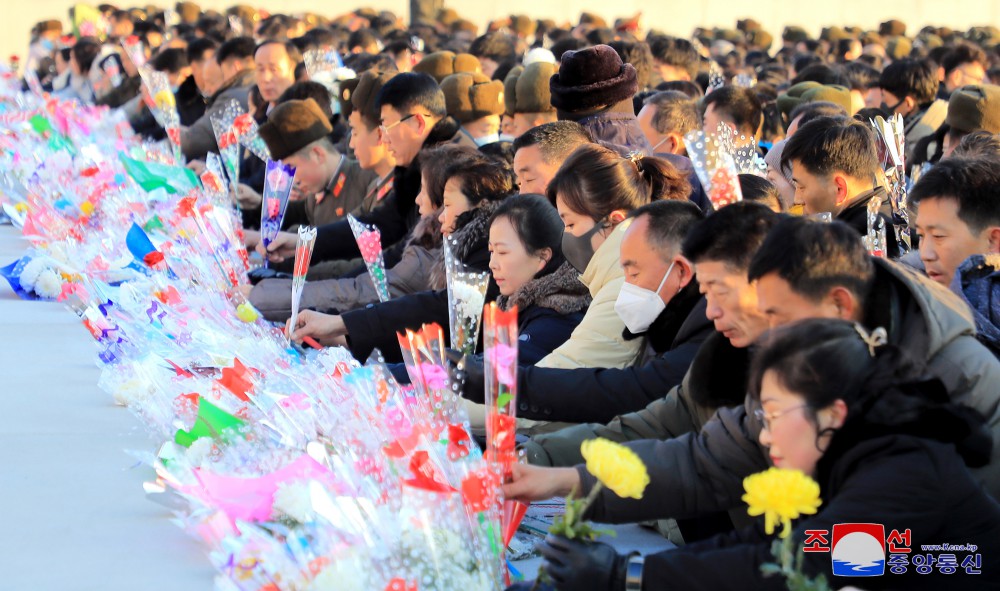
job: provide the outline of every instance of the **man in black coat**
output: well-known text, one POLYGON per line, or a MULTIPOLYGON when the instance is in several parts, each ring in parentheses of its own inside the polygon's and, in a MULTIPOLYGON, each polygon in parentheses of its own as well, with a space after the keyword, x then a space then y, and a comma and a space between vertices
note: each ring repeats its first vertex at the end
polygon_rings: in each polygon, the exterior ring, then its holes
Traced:
POLYGON ((880 202, 877 224, 885 229, 885 244, 879 246, 888 258, 895 259, 900 255, 894 229, 891 206, 885 189, 874 182, 879 171, 879 163, 873 135, 870 127, 852 119, 841 117, 820 117, 800 127, 787 142, 782 152, 781 167, 789 166, 793 172, 793 181, 798 197, 803 201, 806 214, 830 213, 834 218, 854 228, 864 238, 870 231, 868 204, 873 198, 880 202))
MULTIPOLYGON (((634 366, 623 368, 591 368, 569 369, 526 367, 519 370, 518 418, 573 423, 595 421, 606 422, 618 414, 640 409, 680 383, 703 341, 714 331, 706 315, 705 299, 700 295, 691 262, 680 253, 681 243, 689 228, 703 217, 697 206, 685 201, 661 201, 636 209, 632 223, 622 239, 620 256, 626 281, 615 308, 626 324, 625 339, 645 338, 646 349, 634 366)), ((475 402, 484 402, 482 363, 467 360, 464 396, 475 402)), ((552 431, 563 424, 538 424, 532 429, 552 431)))

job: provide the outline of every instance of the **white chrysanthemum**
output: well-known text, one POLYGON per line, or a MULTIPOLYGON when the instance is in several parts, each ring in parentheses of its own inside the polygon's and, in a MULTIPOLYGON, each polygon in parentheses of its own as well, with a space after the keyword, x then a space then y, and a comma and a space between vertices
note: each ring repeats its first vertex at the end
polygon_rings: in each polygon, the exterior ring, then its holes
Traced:
POLYGON ((275 512, 281 513, 291 519, 300 523, 309 523, 315 519, 315 513, 313 509, 310 496, 309 485, 307 481, 299 481, 297 482, 280 484, 274 496, 273 508, 275 512))
POLYGON ((333 558, 330 564, 317 575, 310 584, 306 591, 364 591, 370 588, 367 565, 359 560, 358 555, 351 551, 333 558))
POLYGON ((143 380, 134 378, 125 381, 113 388, 112 393, 116 404, 123 406, 130 406, 138 408, 142 408, 153 393, 153 389, 150 384, 143 380))
POLYGON ((39 274, 35 282, 34 289, 35 293, 43 298, 54 299, 58 297, 62 292, 63 281, 60 276, 50 269, 46 269, 39 274))
POLYGON ((481 314, 484 302, 484 293, 476 286, 463 281, 454 281, 452 287, 452 293, 454 300, 454 304, 462 317, 467 318, 476 318, 481 314))
POLYGON ((197 467, 201 466, 208 458, 212 453, 214 445, 214 440, 209 437, 201 437, 194 441, 189 447, 185 454, 187 459, 192 466, 197 467))
POLYGON ((39 275, 50 267, 43 257, 37 257, 30 260, 22 269, 19 279, 20 284, 25 290, 32 291, 39 275))
POLYGON ((453 531, 441 528, 435 528, 428 530, 420 530, 408 529, 403 532, 400 541, 400 557, 404 565, 408 565, 408 576, 416 578, 422 591, 463 591, 488 587, 487 572, 481 568, 467 541, 453 531))

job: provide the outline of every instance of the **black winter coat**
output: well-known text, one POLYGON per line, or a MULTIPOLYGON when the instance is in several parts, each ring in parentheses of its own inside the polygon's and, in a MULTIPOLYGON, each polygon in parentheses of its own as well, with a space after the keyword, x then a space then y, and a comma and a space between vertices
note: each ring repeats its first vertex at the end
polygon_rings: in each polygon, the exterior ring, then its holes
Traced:
MULTIPOLYGON (((402 363, 402 358, 396 333, 409 329, 418 330, 423 324, 436 323, 442 327, 447 339, 449 334, 449 310, 447 289, 416 293, 382 303, 370 304, 364 308, 344 313, 341 317, 348 331, 348 345, 355 358, 364 363, 376 347, 382 352, 387 363, 402 363)), ((488 272, 490 256, 488 246, 489 219, 498 206, 498 202, 489 202, 461 215, 456 221, 456 230, 452 235, 456 244, 454 254, 471 271, 488 272)), ((486 299, 488 303, 498 296, 498 290, 491 277, 486 299)))
MULTIPOLYGON (((387 247, 403 240, 420 219, 415 204, 416 197, 419 193, 421 180, 420 159, 419 153, 409 167, 397 167, 394 173, 394 192, 384 198, 381 205, 366 215, 358 217, 359 221, 373 225, 379 229, 383 246, 387 247)), ((346 220, 318 227, 313 256, 314 262, 357 258, 361 256, 349 224, 346 220)), ((424 143, 424 147, 431 147, 448 143, 475 146, 454 119, 447 117, 437 123, 424 143)))
POLYGON ((703 342, 715 330, 705 314, 705 300, 699 293, 697 284, 692 282, 674 298, 648 330, 646 352, 636 365, 625 368, 589 368, 567 369, 531 367, 522 368, 519 374, 518 418, 576 423, 595 422, 606 423, 616 416, 645 408, 651 402, 662 398, 672 388, 681 382, 703 342))
MULTIPOLYGON (((832 576, 832 552, 804 553, 804 571, 811 577, 822 573, 834 588, 853 583, 864 589, 959 590, 1000 589, 1000 563, 995 559, 1000 551, 1000 504, 982 490, 966 467, 953 444, 902 434, 890 434, 861 439, 829 450, 818 468, 823 502, 818 514, 798 521, 791 536, 798 548, 806 538, 805 530, 828 530, 827 548, 832 541, 832 528, 837 523, 864 523, 883 524, 887 538, 893 530, 911 530, 910 551, 905 574, 891 574, 892 563, 885 564, 885 574, 857 579, 832 576), (976 552, 944 552, 956 555, 958 570, 953 574, 941 574, 936 563, 930 574, 917 574, 913 560, 920 553, 922 545, 977 545, 976 552), (967 556, 981 555, 981 574, 967 574, 961 566, 967 556)), ((643 575, 643 590, 678 589, 721 591, 751 589, 780 591, 787 588, 781 576, 764 577, 759 570, 762 564, 775 562, 771 552, 772 540, 757 526, 647 557, 643 575)), ((936 560, 942 553, 932 552, 936 560)))

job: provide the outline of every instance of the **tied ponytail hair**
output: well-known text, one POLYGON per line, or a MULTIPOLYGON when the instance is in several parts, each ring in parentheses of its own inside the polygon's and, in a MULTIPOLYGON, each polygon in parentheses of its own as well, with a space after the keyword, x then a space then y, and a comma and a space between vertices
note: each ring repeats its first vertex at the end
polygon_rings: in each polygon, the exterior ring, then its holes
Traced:
POLYGON ((570 211, 599 221, 605 219, 614 211, 630 212, 653 201, 664 200, 683 200, 689 197, 692 188, 686 176, 677 170, 669 161, 636 153, 626 157, 607 147, 597 144, 584 144, 575 150, 562 165, 547 188, 547 196, 554 205, 559 198, 570 211))
POLYGON ((691 184, 686 175, 682 173, 671 163, 663 158, 646 156, 641 152, 632 152, 626 157, 635 167, 640 182, 648 185, 650 202, 661 200, 687 200, 692 190, 691 184))

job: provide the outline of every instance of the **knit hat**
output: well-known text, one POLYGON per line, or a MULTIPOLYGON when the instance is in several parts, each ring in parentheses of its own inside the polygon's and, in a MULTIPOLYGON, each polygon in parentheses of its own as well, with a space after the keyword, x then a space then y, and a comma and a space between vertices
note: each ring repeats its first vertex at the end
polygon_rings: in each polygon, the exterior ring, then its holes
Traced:
POLYGON ((426 55, 423 59, 414 66, 414 71, 430 75, 440 84, 445 78, 455 73, 464 72, 470 73, 482 71, 478 58, 468 53, 456 54, 450 51, 441 51, 426 55))
POLYGON ((888 40, 886 47, 886 52, 889 57, 894 60, 900 60, 908 57, 912 49, 912 43, 907 37, 897 36, 888 40))
POLYGON ((906 25, 901 20, 893 19, 881 23, 879 27, 879 34, 885 37, 903 36, 906 32, 906 25))
POLYGON ((945 122, 952 128, 964 132, 983 130, 993 134, 1000 133, 1000 86, 988 85, 967 85, 953 92, 950 98, 945 122))
POLYGON ((549 81, 556 71, 556 65, 545 62, 536 62, 524 67, 517 67, 511 70, 504 82, 505 112, 510 115, 518 113, 530 113, 549 112, 555 110, 552 105, 549 81))
POLYGON ((522 63, 525 66, 538 62, 543 62, 555 65, 557 62, 554 55, 551 50, 541 47, 537 47, 528 51, 523 58, 522 63))
POLYGON ((441 88, 445 96, 448 115, 454 118, 460 123, 465 124, 490 115, 501 115, 504 111, 504 84, 498 80, 492 80, 480 73, 473 73, 461 72, 449 76, 441 82, 441 88))
MULTIPOLYGON (((844 108, 845 112, 851 113, 851 94, 849 88, 839 85, 823 85, 817 84, 804 90, 798 97, 783 95, 778 97, 778 106, 783 115, 787 118, 795 107, 801 104, 816 102, 831 102, 844 108)), ((793 88, 809 83, 801 83, 792 87, 793 88)))
POLYGON ((809 35, 802 27, 796 26, 786 26, 783 32, 782 37, 783 41, 790 42, 796 42, 794 43, 805 41, 809 39, 809 35))
POLYGON ((353 110, 357 110, 361 115, 369 117, 377 122, 380 118, 380 113, 375 111, 376 97, 383 86, 399 72, 383 72, 376 70, 370 70, 362 73, 359 79, 351 99, 353 110))
POLYGON ((354 78, 345 80, 339 82, 338 101, 340 105, 340 112, 344 118, 349 118, 354 108, 351 100, 361 78, 354 78))
POLYGON ((176 11, 179 15, 183 23, 190 24, 194 24, 200 18, 202 10, 196 3, 187 1, 176 3, 176 11))
POLYGON ((315 100, 309 98, 304 100, 290 100, 275 107, 264 124, 260 126, 259 133, 270 151, 273 159, 280 160, 291 156, 310 144, 329 135, 332 131, 332 125, 315 100))
POLYGON ((565 52, 562 56, 559 70, 550 78, 551 103, 557 109, 571 112, 588 110, 603 106, 613 105, 632 98, 638 90, 637 74, 635 68, 630 64, 624 63, 614 49, 606 45, 597 45, 582 50, 565 52))
POLYGON ((781 140, 774 143, 771 148, 764 156, 764 160, 767 165, 773 168, 786 179, 789 184, 792 184, 792 170, 788 167, 783 168, 781 165, 781 155, 788 140, 781 140))

